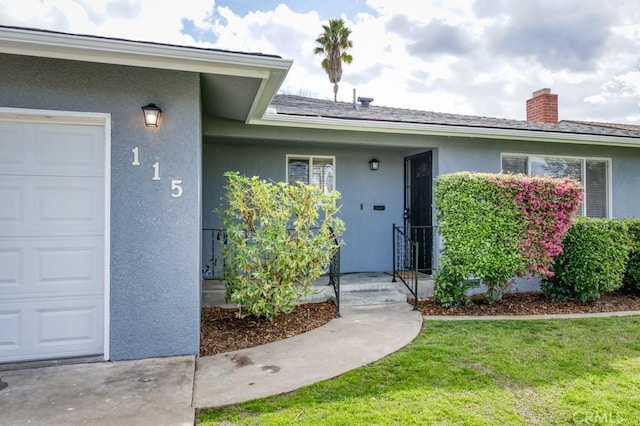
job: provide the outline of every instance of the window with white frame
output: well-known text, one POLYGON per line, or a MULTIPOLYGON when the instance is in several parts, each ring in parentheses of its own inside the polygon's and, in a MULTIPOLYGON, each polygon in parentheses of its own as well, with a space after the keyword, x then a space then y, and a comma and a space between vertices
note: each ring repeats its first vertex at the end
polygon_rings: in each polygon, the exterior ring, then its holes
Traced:
POLYGON ((579 211, 581 215, 592 217, 610 217, 609 204, 610 159, 577 157, 547 156, 519 154, 501 154, 502 173, 520 173, 532 175, 547 176, 558 178, 570 177, 581 182, 585 190, 582 205, 579 211))
POLYGON ((305 184, 311 184, 319 186, 326 193, 335 190, 335 157, 331 156, 288 155, 287 156, 287 183, 301 182, 305 184))

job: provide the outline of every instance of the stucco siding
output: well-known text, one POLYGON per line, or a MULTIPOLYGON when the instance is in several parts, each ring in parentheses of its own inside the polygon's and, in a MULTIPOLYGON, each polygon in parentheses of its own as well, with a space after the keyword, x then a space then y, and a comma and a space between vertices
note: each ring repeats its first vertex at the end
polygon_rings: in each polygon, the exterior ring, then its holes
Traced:
MULTIPOLYGON (((346 245, 343 251, 343 272, 389 270, 392 266, 391 227, 393 223, 403 224, 402 211, 404 204, 404 158, 428 150, 433 151, 433 175, 464 171, 487 172, 498 173, 501 169, 501 153, 512 153, 605 158, 611 159, 611 217, 640 216, 640 199, 631 195, 640 182, 640 150, 631 148, 471 138, 450 138, 385 134, 387 146, 381 146, 380 134, 307 130, 307 140, 301 139, 300 130, 282 129, 280 141, 273 141, 274 129, 268 127, 263 131, 270 139, 259 140, 260 127, 231 125, 225 121, 221 127, 229 126, 238 135, 253 135, 250 139, 229 139, 225 137, 208 137, 204 147, 203 211, 205 227, 219 227, 220 223, 212 210, 221 206, 220 199, 224 196, 222 175, 227 169, 278 181, 286 179, 285 154, 336 155, 336 187, 342 194, 342 216, 348 226, 344 238, 346 245), (368 161, 374 157, 380 160, 380 170, 374 173, 368 169, 368 161), (385 204, 386 211, 373 211, 373 204, 385 204), (376 145, 366 146, 367 136, 376 141, 376 145)), ((434 258, 436 266, 439 242, 435 241, 434 258)))
POLYGON ((200 290, 201 152, 200 80, 197 74, 181 72, 7 55, 0 55, 2 78, 0 82, 0 106, 5 107, 109 113, 111 117, 111 174, 110 351, 111 360, 128 359, 199 353, 200 290), (160 128, 151 130, 143 126, 141 106, 152 101, 164 110, 160 128), (182 179, 184 192, 181 198, 171 198, 171 179, 182 179), (139 148, 141 166, 132 167, 132 150, 135 146, 139 148), (154 182, 152 165, 159 162, 161 179, 154 182))
POLYGON ((203 223, 205 227, 218 228, 221 222, 213 210, 224 206, 223 202, 225 181, 223 175, 225 171, 237 171, 251 176, 256 175, 268 180, 286 181, 286 154, 335 156, 336 188, 342 195, 340 216, 345 222, 347 229, 343 237, 345 245, 342 251, 341 266, 343 272, 388 271, 392 266, 392 223, 401 224, 404 204, 403 187, 403 172, 405 151, 380 148, 349 147, 294 143, 224 142, 211 141, 204 144, 203 195, 203 223), (380 160, 380 168, 376 171, 369 170, 368 161, 373 158, 380 160), (373 205, 385 205, 385 210, 373 210, 373 205))

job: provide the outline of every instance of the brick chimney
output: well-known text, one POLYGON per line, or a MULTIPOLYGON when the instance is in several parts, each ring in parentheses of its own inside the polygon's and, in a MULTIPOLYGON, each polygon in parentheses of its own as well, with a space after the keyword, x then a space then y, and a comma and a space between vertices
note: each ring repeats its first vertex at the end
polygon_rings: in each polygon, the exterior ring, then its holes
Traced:
POLYGON ((533 92, 532 98, 526 101, 526 120, 528 121, 549 123, 558 124, 558 94, 551 94, 551 90, 548 88, 544 88, 533 92))

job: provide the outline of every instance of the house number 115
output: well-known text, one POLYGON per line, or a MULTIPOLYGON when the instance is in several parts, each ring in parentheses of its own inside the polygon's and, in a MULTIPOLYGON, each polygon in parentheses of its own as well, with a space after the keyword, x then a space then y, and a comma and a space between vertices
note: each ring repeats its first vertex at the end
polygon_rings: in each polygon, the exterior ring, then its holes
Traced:
MULTIPOLYGON (((183 194, 183 180, 179 179, 171 179, 171 185, 170 189, 171 197, 176 198, 180 198, 183 194)), ((157 160, 152 166, 153 170, 152 181, 161 181, 160 172, 160 164, 157 160)), ((132 148, 133 159, 131 165, 134 166, 141 166, 140 157, 140 152, 138 147, 132 148)))

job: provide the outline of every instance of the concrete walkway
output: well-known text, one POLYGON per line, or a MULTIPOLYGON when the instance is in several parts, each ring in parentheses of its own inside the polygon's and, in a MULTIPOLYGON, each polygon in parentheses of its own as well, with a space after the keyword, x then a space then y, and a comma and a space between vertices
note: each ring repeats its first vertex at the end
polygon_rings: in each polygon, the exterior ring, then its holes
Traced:
POLYGON ((128 361, 65 365, 0 371, 0 379, 9 385, 0 391, 0 424, 63 425, 193 425, 195 409, 229 404, 290 391, 312 383, 330 378, 375 361, 407 345, 420 333, 423 317, 406 304, 342 309, 342 316, 321 327, 301 335, 262 346, 204 358, 190 356, 128 361))
POLYGON ((334 320, 324 326, 294 337, 253 348, 197 359, 197 370, 194 389, 194 406, 199 407, 216 407, 295 390, 300 387, 331 378, 358 367, 369 364, 407 345, 420 333, 423 319, 418 311, 414 312, 407 303, 382 306, 350 308, 343 309, 342 318, 334 320))

